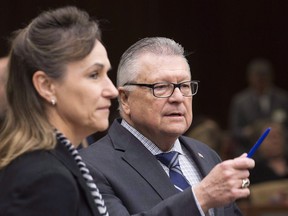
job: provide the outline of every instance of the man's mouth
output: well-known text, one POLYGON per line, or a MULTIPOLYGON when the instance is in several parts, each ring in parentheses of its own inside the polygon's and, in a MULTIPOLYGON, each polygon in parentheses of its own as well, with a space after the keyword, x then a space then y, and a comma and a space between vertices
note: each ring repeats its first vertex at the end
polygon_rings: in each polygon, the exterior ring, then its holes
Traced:
POLYGON ((174 112, 176 113, 171 113, 165 116, 171 116, 174 117, 172 116, 178 117, 183 116, 183 114, 178 112, 174 112))

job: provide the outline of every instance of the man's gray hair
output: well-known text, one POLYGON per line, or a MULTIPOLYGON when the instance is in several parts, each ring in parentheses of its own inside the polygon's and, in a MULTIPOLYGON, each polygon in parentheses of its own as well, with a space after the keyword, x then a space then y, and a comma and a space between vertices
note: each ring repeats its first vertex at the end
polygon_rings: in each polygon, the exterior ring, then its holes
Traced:
POLYGON ((117 86, 123 86, 125 83, 135 81, 135 80, 139 74, 139 62, 137 61, 141 55, 149 53, 162 56, 169 55, 182 56, 187 62, 184 52, 184 48, 178 43, 171 39, 163 37, 149 37, 141 39, 127 49, 123 54, 120 61, 118 68, 117 77, 117 86))

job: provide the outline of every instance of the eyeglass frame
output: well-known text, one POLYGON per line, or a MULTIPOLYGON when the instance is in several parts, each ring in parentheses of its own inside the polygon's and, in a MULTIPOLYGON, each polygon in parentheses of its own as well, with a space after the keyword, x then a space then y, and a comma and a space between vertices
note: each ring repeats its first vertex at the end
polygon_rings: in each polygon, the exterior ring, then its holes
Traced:
POLYGON ((176 88, 180 88, 179 89, 182 94, 182 96, 187 97, 191 97, 197 94, 199 85, 197 84, 201 81, 197 80, 193 80, 189 81, 184 81, 179 83, 165 82, 159 82, 151 84, 142 83, 138 83, 128 82, 123 85, 123 86, 127 86, 131 85, 134 86, 147 87, 151 89, 152 89, 153 96, 157 97, 158 98, 168 98, 172 96, 176 88), (159 85, 160 84, 166 84, 173 85, 173 89, 170 95, 168 96, 156 96, 154 91, 155 87, 155 85, 159 85), (183 95, 183 93, 181 89, 181 85, 185 84, 186 83, 190 83, 191 85, 196 84, 196 89, 194 93, 192 92, 193 90, 193 88, 191 88, 191 95, 185 96, 187 95, 183 95))

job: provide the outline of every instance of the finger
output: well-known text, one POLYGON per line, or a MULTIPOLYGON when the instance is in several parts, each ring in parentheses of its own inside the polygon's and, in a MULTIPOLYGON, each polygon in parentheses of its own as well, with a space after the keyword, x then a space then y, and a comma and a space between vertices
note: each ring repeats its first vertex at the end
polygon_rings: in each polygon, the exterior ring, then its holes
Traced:
POLYGON ((238 188, 234 189, 234 193, 237 195, 235 195, 236 199, 243 198, 245 198, 249 196, 250 194, 250 189, 248 188, 238 188))
POLYGON ((240 180, 242 179, 249 178, 250 174, 250 172, 246 169, 242 169, 244 170, 235 170, 235 172, 233 174, 233 178, 236 179, 240 179, 240 180))
POLYGON ((252 159, 244 157, 237 157, 239 158, 235 158, 233 161, 233 167, 236 169, 250 169, 254 168, 255 164, 255 161, 252 159))
POLYGON ((247 153, 243 153, 240 157, 241 158, 246 158, 248 154, 247 153))

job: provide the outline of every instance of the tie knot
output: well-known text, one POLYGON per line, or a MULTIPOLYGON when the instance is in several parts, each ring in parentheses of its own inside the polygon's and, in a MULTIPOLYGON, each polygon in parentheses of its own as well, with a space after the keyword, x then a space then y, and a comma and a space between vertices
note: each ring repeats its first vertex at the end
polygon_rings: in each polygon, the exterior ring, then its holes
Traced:
POLYGON ((175 151, 170 151, 172 152, 164 153, 163 153, 156 155, 156 158, 162 163, 170 169, 174 167, 179 166, 179 164, 178 157, 179 153, 175 151))

